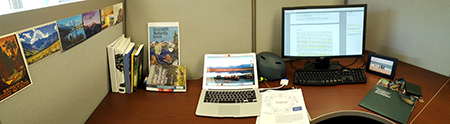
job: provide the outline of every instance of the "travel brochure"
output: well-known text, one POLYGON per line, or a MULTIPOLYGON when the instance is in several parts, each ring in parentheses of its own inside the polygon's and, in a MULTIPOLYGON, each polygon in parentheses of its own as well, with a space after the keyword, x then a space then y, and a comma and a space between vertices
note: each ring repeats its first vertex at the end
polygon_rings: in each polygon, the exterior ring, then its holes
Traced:
POLYGON ((154 65, 161 65, 165 64, 172 65, 179 65, 180 61, 179 50, 179 35, 178 22, 159 22, 155 23, 148 23, 148 29, 149 35, 148 39, 149 39, 148 43, 149 49, 149 66, 154 65))
POLYGON ((150 73, 148 79, 147 77, 147 81, 146 90, 150 91, 171 92, 186 92, 186 86, 187 88, 186 81, 186 66, 172 65, 153 65, 149 70, 150 73))
POLYGON ((186 92, 186 67, 180 65, 180 47, 179 22, 152 22, 148 24, 148 34, 149 70, 149 74, 146 87, 147 91, 177 92, 186 92))

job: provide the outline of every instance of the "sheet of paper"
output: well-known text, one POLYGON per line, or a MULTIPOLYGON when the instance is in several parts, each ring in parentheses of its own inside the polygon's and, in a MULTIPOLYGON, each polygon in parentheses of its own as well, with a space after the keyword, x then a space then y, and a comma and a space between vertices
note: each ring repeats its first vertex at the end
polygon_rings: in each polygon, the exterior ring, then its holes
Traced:
POLYGON ((263 93, 262 96, 261 114, 257 119, 256 124, 309 124, 309 119, 307 110, 305 104, 301 89, 295 89, 291 90, 269 90, 263 93))

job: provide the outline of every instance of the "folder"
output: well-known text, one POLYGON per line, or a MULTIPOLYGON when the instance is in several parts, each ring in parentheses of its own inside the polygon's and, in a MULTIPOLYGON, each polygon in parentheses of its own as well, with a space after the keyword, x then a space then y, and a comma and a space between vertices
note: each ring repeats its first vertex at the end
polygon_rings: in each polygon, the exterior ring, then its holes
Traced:
MULTIPOLYGON (((415 99, 413 105, 411 105, 402 100, 401 95, 405 94, 401 94, 397 91, 391 90, 381 85, 376 84, 371 90, 363 99, 359 104, 359 106, 361 106, 365 108, 381 115, 392 120, 396 121, 400 123, 407 123, 409 117, 415 105, 415 99)), ((410 97, 405 95, 405 98, 410 97)))

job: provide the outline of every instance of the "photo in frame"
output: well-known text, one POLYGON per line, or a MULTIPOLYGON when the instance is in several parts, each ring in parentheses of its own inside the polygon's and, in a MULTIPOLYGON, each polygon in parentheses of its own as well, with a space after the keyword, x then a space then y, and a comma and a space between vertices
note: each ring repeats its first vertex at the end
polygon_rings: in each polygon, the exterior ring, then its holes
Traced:
POLYGON ((397 64, 399 59, 390 57, 374 54, 369 52, 368 59, 366 66, 366 71, 386 78, 393 79, 394 79, 396 71, 397 64))

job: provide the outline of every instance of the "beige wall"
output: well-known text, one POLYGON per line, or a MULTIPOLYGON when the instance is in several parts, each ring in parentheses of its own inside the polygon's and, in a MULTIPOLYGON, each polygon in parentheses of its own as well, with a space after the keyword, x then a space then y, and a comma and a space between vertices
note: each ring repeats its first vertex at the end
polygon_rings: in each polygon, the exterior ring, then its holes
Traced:
MULTIPOLYGON (((97 34, 80 44, 67 51, 56 53, 36 63, 29 67, 29 71, 33 84, 0 104, 0 124, 60 124, 75 123, 77 124, 84 123, 89 117, 109 91, 109 82, 106 52, 106 46, 116 38, 123 34, 122 29, 124 23, 111 27, 97 34)), ((69 17, 122 2, 122 0, 87 0, 87 1, 23 12, 0 16, 0 35, 4 35, 53 21, 69 17)))
POLYGON ((394 57, 400 60, 429 70, 449 77, 450 71, 450 67, 448 63, 450 62, 450 21, 449 23, 450 17, 450 1, 446 0, 425 1, 421 0, 348 0, 349 4, 353 4, 368 3, 368 8, 366 49, 376 52, 382 55, 394 57))

